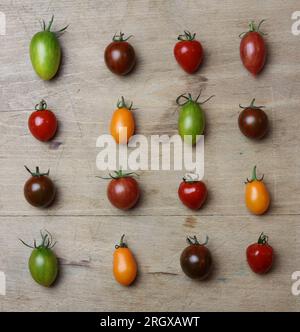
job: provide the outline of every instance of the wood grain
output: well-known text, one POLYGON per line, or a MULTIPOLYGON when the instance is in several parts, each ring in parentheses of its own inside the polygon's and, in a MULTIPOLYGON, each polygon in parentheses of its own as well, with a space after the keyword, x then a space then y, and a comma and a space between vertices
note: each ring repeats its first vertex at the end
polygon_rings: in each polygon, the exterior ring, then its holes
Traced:
POLYGON ((232 310, 300 310, 299 299, 291 294, 291 274, 300 268, 299 246, 300 180, 299 134, 300 38, 291 34, 291 13, 299 9, 298 1, 215 1, 177 1, 131 0, 113 1, 3 0, 0 5, 7 18, 7 35, 0 37, 0 243, 0 269, 7 274, 7 295, 0 297, 0 310, 69 310, 152 310, 199 311, 232 310), (209 200, 201 211, 194 213, 184 208, 178 200, 176 191, 183 172, 141 171, 142 200, 134 210, 124 213, 110 207, 105 194, 106 183, 94 177, 103 174, 96 169, 96 139, 100 134, 107 133, 109 121, 117 100, 122 95, 133 100, 136 107, 137 133, 146 134, 176 134, 177 117, 175 99, 182 92, 197 93, 202 86, 204 96, 217 95, 205 107, 208 124, 205 139, 205 180, 209 189, 209 200), (54 29, 70 24, 67 32, 60 37, 63 50, 63 63, 58 77, 48 83, 38 79, 31 67, 28 50, 31 37, 39 28, 39 18, 49 19, 53 12, 55 16, 54 29), (32 282, 27 269, 28 250, 18 243, 18 237, 31 241, 44 226, 58 239, 56 251, 61 259, 61 277, 53 289, 43 289, 32 282), (210 246, 215 260, 213 276, 203 284, 190 281, 181 273, 178 257, 185 244, 186 234, 210 235, 210 246), (264 26, 268 48, 267 66, 256 80, 242 66, 239 57, 239 33, 246 30, 248 21, 266 19, 264 26), (49 168, 58 188, 58 198, 48 210, 33 209, 23 199, 23 185, 27 177, 23 166, 49 168), (133 74, 122 78, 112 75, 103 63, 103 51, 114 33, 120 30, 135 36, 131 40, 138 56, 138 62, 133 74), (128 240, 139 261, 140 275, 134 287, 127 289, 119 287, 111 277, 111 261, 113 246, 123 232, 128 235, 128 240), (270 134, 261 142, 251 142, 241 135, 237 126, 238 104, 248 104, 253 97, 265 107, 271 123, 270 134), (205 62, 197 75, 186 75, 174 61, 172 51, 177 35, 185 29, 195 31, 205 50, 205 62), (250 216, 243 203, 244 181, 255 163, 265 178, 272 197, 272 205, 268 215, 261 217, 250 216), (43 144, 33 139, 27 128, 27 119, 34 106, 43 97, 59 119, 60 131, 51 143, 43 144), (276 263, 272 272, 264 277, 253 275, 246 265, 244 253, 248 244, 255 241, 261 231, 268 233, 276 253, 276 263))

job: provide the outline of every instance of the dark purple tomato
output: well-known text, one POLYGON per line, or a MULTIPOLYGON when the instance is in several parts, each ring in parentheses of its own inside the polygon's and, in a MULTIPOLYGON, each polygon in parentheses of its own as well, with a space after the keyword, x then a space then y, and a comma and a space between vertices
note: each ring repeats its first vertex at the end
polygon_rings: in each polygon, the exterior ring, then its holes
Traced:
POLYGON ((55 195, 55 187, 52 181, 48 176, 49 175, 49 171, 46 173, 40 173, 39 168, 40 167, 36 167, 36 172, 32 172, 25 166, 26 170, 32 175, 27 181, 24 186, 24 195, 28 203, 36 207, 46 207, 51 204, 54 199, 55 195))
POLYGON ((106 65, 114 74, 121 75, 125 75, 129 73, 133 68, 136 62, 136 58, 134 49, 131 44, 126 41, 132 36, 130 36, 124 39, 124 34, 120 32, 120 35, 115 35, 112 42, 106 47, 104 56, 106 65))
POLYGON ((187 237, 187 241, 190 245, 184 249, 181 255, 180 260, 181 267, 184 273, 189 277, 193 279, 197 279, 201 280, 206 278, 211 270, 212 260, 210 252, 206 245, 208 241, 208 236, 204 244, 200 244, 195 236, 193 237, 187 237))
POLYGON ((268 128, 268 118, 265 112, 261 108, 264 106, 254 106, 255 99, 253 99, 251 103, 248 107, 244 107, 240 106, 243 110, 240 114, 238 120, 239 127, 241 131, 246 137, 254 139, 259 139, 266 135, 268 128))

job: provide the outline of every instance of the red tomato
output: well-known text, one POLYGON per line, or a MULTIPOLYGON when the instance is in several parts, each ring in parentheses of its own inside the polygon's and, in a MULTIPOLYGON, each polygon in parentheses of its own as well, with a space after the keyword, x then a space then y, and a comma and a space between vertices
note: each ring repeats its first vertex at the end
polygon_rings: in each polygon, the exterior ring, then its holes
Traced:
POLYGON ((246 254, 248 263, 253 272, 260 274, 263 274, 269 271, 272 265, 273 261, 273 249, 268 243, 268 237, 262 233, 261 232, 260 238, 259 236, 258 242, 251 245, 247 248, 246 254))
POLYGON ((112 179, 109 184, 107 188, 107 194, 108 198, 112 205, 118 208, 123 210, 127 210, 133 207, 137 202, 139 198, 140 192, 138 182, 130 175, 134 173, 124 173, 120 170, 121 171, 115 171, 115 174, 110 176, 112 179))
POLYGON ((207 197, 207 189, 205 184, 201 181, 194 180, 190 179, 188 179, 185 177, 181 183, 178 190, 178 194, 180 199, 182 203, 191 209, 196 210, 201 208, 205 201, 207 197))
POLYGON ((47 141, 51 139, 55 135, 57 128, 57 120, 55 114, 51 111, 47 109, 47 104, 43 99, 40 103, 35 106, 36 111, 31 114, 28 121, 28 126, 31 133, 35 138, 41 141, 47 141))
POLYGON ((196 34, 192 34, 188 31, 184 31, 184 35, 179 35, 178 38, 179 42, 177 42, 174 48, 174 54, 175 58, 178 63, 187 73, 191 74, 197 71, 203 59, 203 50, 202 46, 200 42, 194 39, 196 34))
POLYGON ((250 72, 254 75, 256 75, 263 69, 265 62, 267 50, 266 49, 265 42, 263 37, 263 33, 259 31, 260 26, 264 20, 262 20, 256 29, 255 25, 253 21, 250 22, 249 27, 249 31, 240 35, 240 36, 244 35, 242 38, 240 45, 240 56, 244 66, 250 72))

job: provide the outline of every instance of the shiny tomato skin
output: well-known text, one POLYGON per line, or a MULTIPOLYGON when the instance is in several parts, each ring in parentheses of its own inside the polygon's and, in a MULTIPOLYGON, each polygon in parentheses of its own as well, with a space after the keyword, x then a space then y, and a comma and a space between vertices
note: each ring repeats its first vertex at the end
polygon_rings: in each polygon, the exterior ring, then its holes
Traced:
POLYGON ((201 279, 199 280, 205 279, 208 275, 211 269, 212 261, 211 255, 209 249, 204 245, 196 244, 192 244, 185 248, 182 253, 180 259, 181 268, 185 274, 189 277, 193 279, 201 279))
POLYGON ((183 204, 191 209, 196 210, 200 209, 204 203, 207 197, 207 188, 203 181, 196 181, 192 182, 182 181, 180 185, 178 190, 178 194, 180 199, 183 204))
POLYGON ((131 44, 126 41, 113 41, 106 47, 104 55, 106 65, 110 71, 117 75, 124 75, 128 74, 132 70, 135 65, 136 59, 135 51, 131 44))
POLYGON ((112 205, 120 209, 125 210, 131 209, 137 202, 139 198, 140 194, 139 186, 137 182, 134 178, 127 176, 129 177, 121 177, 116 179, 112 179, 108 185, 107 190, 107 194, 108 198, 112 205))
POLYGON ((247 261, 252 271, 258 274, 263 274, 267 272, 271 269, 273 261, 273 248, 268 244, 264 244, 254 243, 248 247, 246 251, 247 261))
POLYGON ((32 113, 29 118, 28 122, 28 126, 31 133, 35 138, 41 141, 48 141, 52 138, 53 138, 57 130, 57 119, 55 115, 52 111, 48 110, 37 110, 32 113))
POLYGON ((253 139, 259 139, 263 138, 266 134, 268 129, 268 118, 266 114, 262 109, 254 108, 245 108, 240 114, 238 120, 239 127, 242 133, 247 137, 253 139))
POLYGON ((112 117, 110 127, 110 132, 113 137, 118 144, 127 144, 130 138, 134 133, 135 129, 135 122, 134 117, 132 111, 127 108, 123 107, 115 110, 112 117), (125 127, 127 131, 125 136, 125 132, 123 138, 123 133, 125 129, 124 130, 125 127))
POLYGON ((254 31, 252 32, 248 32, 242 39, 240 45, 240 55, 242 62, 246 69, 254 75, 257 75, 263 68, 265 63, 267 51, 264 39, 259 32, 254 31))
POLYGON ((120 247, 115 250, 113 257, 113 273, 115 278, 117 282, 124 286, 128 286, 132 284, 136 278, 137 274, 137 264, 135 259, 130 249, 126 247, 120 247))
POLYGON ((264 214, 268 209, 270 204, 270 196, 267 188, 263 181, 253 180, 255 181, 250 182, 246 184, 245 197, 246 205, 249 211, 253 213, 253 214, 260 215, 264 214))
POLYGON ((202 46, 200 42, 196 40, 185 40, 177 42, 174 48, 174 54, 175 58, 178 63, 187 73, 191 74, 196 72, 201 64, 202 63, 204 54, 202 46))

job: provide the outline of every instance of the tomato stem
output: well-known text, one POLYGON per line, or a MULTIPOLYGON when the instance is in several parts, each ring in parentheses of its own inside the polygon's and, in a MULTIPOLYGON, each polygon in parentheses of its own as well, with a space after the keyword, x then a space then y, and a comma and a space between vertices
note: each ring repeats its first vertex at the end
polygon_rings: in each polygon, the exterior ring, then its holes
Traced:
POLYGON ((43 98, 39 103, 35 105, 35 110, 41 111, 42 110, 46 110, 47 108, 47 104, 45 100, 43 98))
POLYGON ((132 101, 128 107, 127 105, 123 96, 122 95, 121 100, 118 100, 117 104, 117 108, 127 108, 128 110, 132 110, 133 103, 132 101))
POLYGON ((36 241, 34 238, 34 242, 33 246, 30 245, 25 242, 21 239, 19 239, 22 243, 23 244, 28 247, 32 249, 40 248, 44 248, 51 249, 55 246, 57 242, 54 242, 53 244, 53 238, 50 232, 46 230, 45 231, 44 235, 42 231, 40 231, 40 234, 42 238, 42 242, 41 244, 37 246, 36 241))
POLYGON ((187 174, 183 177, 183 181, 188 183, 192 183, 200 181, 199 180, 199 175, 197 174, 195 174, 195 178, 193 178, 191 174, 187 174))
POLYGON ((116 249, 121 248, 126 248, 128 247, 126 243, 124 241, 125 234, 124 234, 121 236, 120 243, 116 245, 115 246, 116 249))
MULTIPOLYGON (((46 29, 46 24, 44 20, 42 20, 42 27, 43 31, 47 31, 50 32, 54 19, 54 15, 52 15, 51 19, 48 24, 47 28, 46 29)), ((58 34, 64 31, 68 28, 69 25, 68 25, 63 28, 59 30, 54 32, 56 34, 58 34)))
POLYGON ((124 38, 124 36, 125 34, 120 31, 119 36, 116 32, 114 35, 112 39, 115 42, 123 42, 128 40, 132 37, 134 36, 132 35, 130 35, 126 38, 124 38))
POLYGON ((206 234, 206 239, 204 243, 199 243, 199 242, 196 236, 190 237, 192 236, 188 236, 187 239, 187 243, 191 245, 202 245, 204 246, 208 244, 209 237, 206 234))
POLYGON ((190 32, 186 30, 184 30, 184 34, 179 35, 177 38, 178 40, 183 41, 191 41, 195 39, 196 33, 193 33, 193 34, 190 32))
POLYGON ((176 104, 179 106, 184 106, 186 103, 191 102, 197 103, 201 105, 205 103, 215 96, 216 95, 211 95, 210 97, 205 100, 201 102, 198 102, 199 99, 201 95, 202 91, 202 89, 201 88, 200 92, 196 98, 197 99, 193 99, 191 93, 186 93, 179 95, 176 99, 176 104), (182 99, 186 100, 182 102, 179 101, 182 99))
POLYGON ((249 106, 245 106, 247 107, 241 105, 240 103, 239 106, 241 109, 250 109, 248 108, 253 109, 258 109, 265 108, 265 106, 258 106, 254 105, 255 103, 255 98, 253 98, 249 106))
POLYGON ((257 178, 256 170, 256 166, 254 166, 252 172, 252 177, 250 181, 247 177, 247 181, 246 184, 249 183, 253 182, 254 181, 262 181, 264 177, 264 173, 260 179, 257 178))
POLYGON ((33 177, 48 176, 50 172, 50 169, 47 169, 49 170, 45 173, 40 173, 39 168, 40 167, 36 166, 36 170, 37 171, 33 172, 25 165, 24 166, 25 168, 33 177))
POLYGON ((258 244, 262 244, 263 245, 268 244, 268 236, 266 235, 262 232, 259 237, 258 242, 258 244))
POLYGON ((140 175, 135 172, 130 172, 126 173, 121 169, 117 171, 112 172, 114 173, 109 173, 109 177, 105 177, 97 176, 96 177, 103 179, 117 179, 125 177, 129 177, 138 176, 140 175))
POLYGON ((261 30, 260 32, 260 28, 262 24, 262 23, 266 21, 265 19, 264 19, 260 21, 257 27, 255 25, 255 21, 250 21, 248 27, 249 25, 249 30, 247 32, 243 32, 238 36, 241 38, 243 37, 250 32, 257 32, 261 34, 262 35, 267 35, 267 34, 262 32, 261 30))

